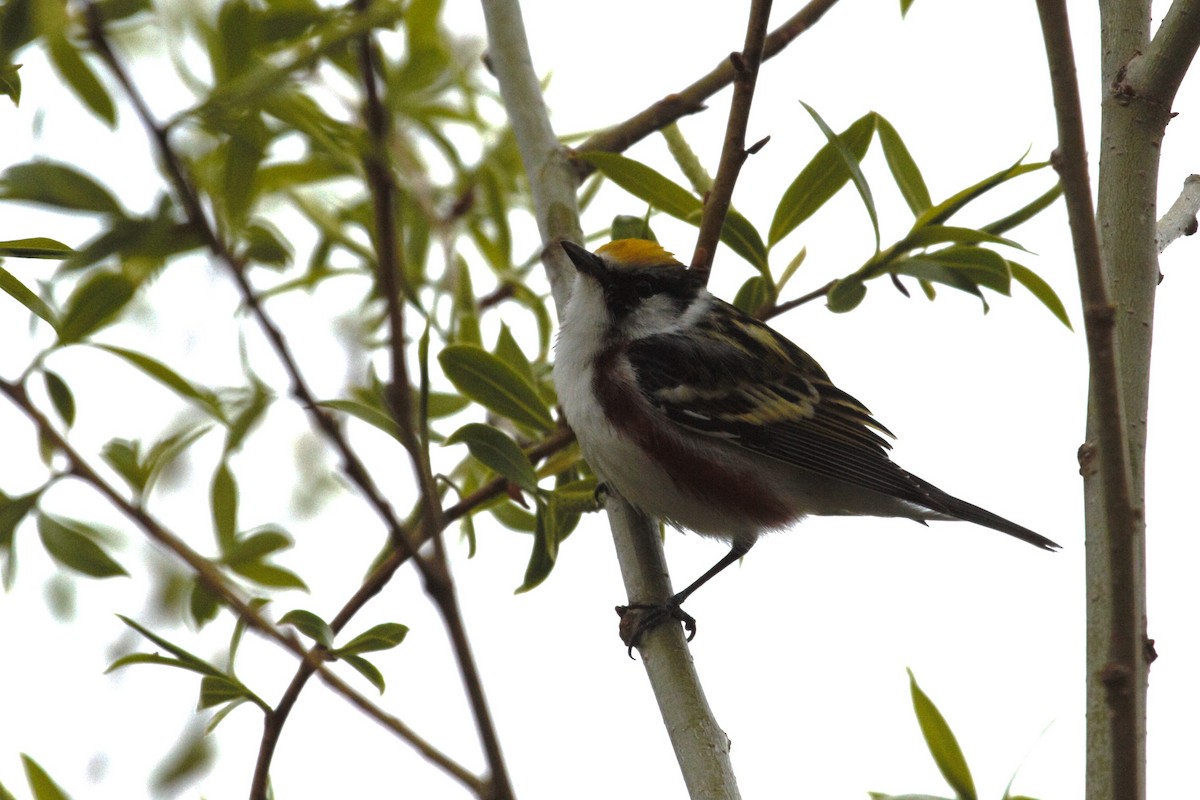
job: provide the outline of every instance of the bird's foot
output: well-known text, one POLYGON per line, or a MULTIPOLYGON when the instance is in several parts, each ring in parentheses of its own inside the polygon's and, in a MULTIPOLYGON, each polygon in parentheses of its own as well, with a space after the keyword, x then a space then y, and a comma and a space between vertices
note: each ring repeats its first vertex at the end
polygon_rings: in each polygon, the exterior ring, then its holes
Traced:
POLYGON ((615 607, 621 619, 619 630, 622 641, 628 646, 628 653, 631 659, 633 648, 639 645, 644 634, 668 620, 673 619, 683 623, 688 642, 694 638, 696 631, 696 620, 681 608, 680 600, 673 599, 660 603, 634 603, 615 607))

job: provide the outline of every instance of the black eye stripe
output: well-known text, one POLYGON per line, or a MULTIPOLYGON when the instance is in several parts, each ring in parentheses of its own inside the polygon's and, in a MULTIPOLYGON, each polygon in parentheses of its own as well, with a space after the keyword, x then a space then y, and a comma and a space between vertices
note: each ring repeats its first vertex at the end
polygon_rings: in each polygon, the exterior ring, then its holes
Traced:
POLYGON ((627 315, 639 305, 655 297, 665 297, 679 313, 683 311, 695 298, 704 285, 702 275, 679 266, 662 266, 610 272, 605 288, 605 299, 611 313, 618 319, 627 315))

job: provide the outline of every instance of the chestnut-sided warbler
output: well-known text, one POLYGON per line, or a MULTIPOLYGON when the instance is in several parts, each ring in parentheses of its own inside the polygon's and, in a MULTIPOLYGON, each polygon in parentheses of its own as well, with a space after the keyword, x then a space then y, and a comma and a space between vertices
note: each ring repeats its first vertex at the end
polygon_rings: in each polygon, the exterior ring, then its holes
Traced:
POLYGON ((594 253, 570 242, 561 243, 577 271, 557 342, 554 378, 563 411, 597 480, 641 511, 674 526, 729 541, 732 549, 715 566, 661 607, 652 625, 669 613, 684 622, 691 638, 696 622, 678 606, 701 585, 745 554, 765 531, 786 527, 810 515, 867 515, 926 520, 964 520, 997 530, 1049 551, 1060 546, 1041 535, 952 496, 894 464, 887 455, 889 433, 860 402, 836 387, 815 360, 772 328, 709 293, 702 273, 686 268, 654 242, 626 238, 608 243, 594 253))

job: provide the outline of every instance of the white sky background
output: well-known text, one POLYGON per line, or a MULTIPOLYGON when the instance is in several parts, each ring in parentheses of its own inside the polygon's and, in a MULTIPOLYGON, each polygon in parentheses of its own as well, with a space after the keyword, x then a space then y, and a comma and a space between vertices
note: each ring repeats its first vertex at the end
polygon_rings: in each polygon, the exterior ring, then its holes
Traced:
MULTIPOLYGON (((984 797, 999 797, 1015 769, 1014 792, 1046 799, 1083 796, 1083 532, 1076 450, 1083 434, 1086 355, 1065 215, 1059 205, 1012 234, 1038 255, 1024 260, 1062 295, 1078 331, 1071 334, 1019 287, 1012 299, 993 297, 987 317, 973 298, 943 289, 936 303, 903 298, 879 281, 855 313, 836 316, 814 303, 775 321, 897 435, 896 462, 943 488, 1056 539, 1065 549, 1054 556, 966 523, 919 526, 904 521, 816 519, 767 540, 687 603, 700 625, 692 651, 718 719, 731 739, 734 764, 744 797, 863 798, 867 790, 947 794, 912 716, 904 667, 910 667, 954 727, 984 797)), ((844 0, 785 53, 763 66, 747 139, 773 138, 744 168, 734 205, 765 232, 779 195, 824 139, 796 100, 808 101, 837 130, 872 108, 894 123, 921 166, 935 201, 1012 162, 1031 146, 1030 159, 1046 158, 1056 141, 1034 4, 918 0, 904 22, 893 0, 844 0)), ((625 599, 607 529, 599 516, 588 519, 564 545, 554 574, 534 592, 516 597, 530 543, 521 535, 482 525, 477 559, 452 544, 464 611, 520 798, 683 797, 683 786, 640 664, 625 657, 611 607, 625 599)), ((146 775, 179 734, 198 687, 191 675, 144 667, 104 677, 109 644, 124 634, 113 613, 139 614, 144 580, 79 581, 77 623, 64 626, 46 613, 42 587, 54 569, 26 526, 16 537, 20 566, 15 591, 0 598, 0 687, 0 782, 26 796, 16 752, 33 754, 76 797, 132 797, 146 793, 146 775)), ((1187 500, 1197 475, 1189 437, 1196 331, 1197 242, 1182 239, 1165 254, 1156 323, 1148 501, 1151 635, 1159 644, 1151 679, 1149 795, 1169 797, 1194 784, 1200 647, 1194 623, 1197 526, 1187 500)), ((525 4, 536 70, 553 75, 547 97, 559 134, 603 127, 686 85, 743 42, 745 4, 611 0, 602 7, 542 1, 525 4)), ((343 796, 467 797, 457 786, 314 682, 303 696, 283 736, 272 774, 280 798, 343 796)), ((483 767, 445 637, 407 569, 351 630, 394 619, 414 628, 405 644, 376 660, 389 681, 383 705, 471 767, 483 767)), ((158 186, 128 176, 147 148, 132 130, 126 156, 107 156, 103 128, 62 112, 42 64, 30 58, 22 108, 0 107, 5 162, 45 153, 86 164, 118 191, 150 202, 158 186), (43 138, 31 141, 31 119, 45 111, 43 138)), ((330 617, 350 593, 381 538, 378 525, 351 501, 292 528, 301 546, 279 559, 313 581, 313 594, 277 603, 276 614, 298 605, 330 617), (333 557, 349 567, 319 571, 333 557)), ((776 270, 803 244, 810 257, 788 289, 791 297, 856 268, 871 252, 870 222, 849 188, 775 252, 776 270)), ((199 269, 172 278, 191 300, 147 342, 115 334, 110 340, 154 350, 159 342, 191 347, 185 375, 219 383, 235 341, 217 341, 207 312, 227 313, 234 295, 223 279, 199 269)), ((293 459, 291 440, 304 422, 281 401, 254 449, 238 459, 246 526, 276 517, 291 489, 271 482, 273 462, 293 459)), ((244 797, 261 727, 257 712, 244 707, 221 724, 217 766, 187 797, 244 797)), ((1200 86, 1194 73, 1180 92, 1164 152, 1160 206, 1170 205, 1187 173, 1200 171, 1200 86)), ((78 446, 98 453, 98 431, 173 419, 170 397, 138 383, 136 401, 123 408, 81 411, 78 446)), ((327 330, 311 330, 301 305, 281 303, 272 308, 326 390, 335 392, 347 375, 327 330)), ((272 703, 294 669, 290 655, 249 638, 240 661, 242 679, 272 703)), ((1095 154, 1098 89, 1094 8, 1079 2, 1072 20, 1095 154)), ((875 147, 864 168, 879 205, 885 245, 907 229, 910 218, 875 147)), ((676 585, 683 586, 725 552, 721 544, 671 532, 666 547, 676 585)), ((726 91, 682 126, 702 158, 714 171, 729 98, 726 91)), ((0 297, 0 370, 11 379, 25 363, 26 313, 0 297)), ((33 453, 29 429, 12 409, 0 406, 2 450, 33 453)), ((611 188, 584 226, 597 231, 616 213, 641 213, 640 203, 611 188)), ((713 289, 730 297, 750 268, 719 252, 713 289)), ((204 655, 221 651, 229 624, 224 617, 196 641, 179 631, 172 637, 204 655)), ((457 31, 482 31, 478 5, 450 0, 444 20, 457 31)), ((659 220, 658 237, 686 261, 694 241, 693 229, 659 220)), ((0 458, 0 486, 12 495, 30 486, 32 468, 0 458)), ((171 523, 204 532, 208 511, 198 499, 167 514, 171 523)), ((1020 180, 1006 207, 1034 197, 1052 182, 1049 172, 1020 180)), ((652 138, 629 153, 671 171, 660 139, 652 138)), ((89 358, 63 353, 53 367, 84 380, 89 358)), ((47 267, 10 259, 4 266, 31 283, 47 267)), ((53 232, 9 229, 16 213, 5 205, 0 239, 53 232)), ((214 444, 191 459, 199 481, 211 470, 214 444)), ((268 355, 251 341, 255 368, 273 376, 268 355)), ((402 454, 377 449, 371 459, 383 470, 402 454)), ((963 219, 982 225, 1002 212, 998 205, 963 219)), ((800 6, 777 2, 776 22, 800 6)), ((379 440, 360 430, 356 441, 369 448, 379 440)))

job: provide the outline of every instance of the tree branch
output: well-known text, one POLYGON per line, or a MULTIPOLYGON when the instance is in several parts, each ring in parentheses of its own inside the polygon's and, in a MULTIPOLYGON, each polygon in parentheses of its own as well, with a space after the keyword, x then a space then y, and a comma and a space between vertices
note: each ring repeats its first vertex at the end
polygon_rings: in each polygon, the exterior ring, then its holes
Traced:
MULTIPOLYGON (((591 151, 621 152, 652 133, 684 116, 699 112, 704 109, 704 101, 734 81, 735 74, 733 66, 728 59, 723 59, 714 69, 679 92, 670 94, 627 120, 590 137, 574 149, 582 152, 591 151)), ((766 60, 778 54, 800 35, 817 23, 826 12, 836 4, 837 0, 812 0, 773 31, 765 38, 762 51, 762 60, 766 60)), ((574 167, 579 182, 593 172, 594 168, 579 160, 574 167)))
POLYGON ((723 225, 730 206, 733 192, 741 167, 751 152, 755 152, 768 141, 764 139, 748 151, 745 145, 745 136, 759 68, 763 57, 763 47, 772 4, 771 0, 752 0, 743 50, 730 55, 729 59, 734 71, 734 89, 722 151, 716 176, 705 201, 696 245, 690 267, 708 273, 712 266, 723 225))
POLYGON ((1130 60, 1123 75, 1118 78, 1120 91, 1127 92, 1167 107, 1171 105, 1182 81, 1200 48, 1200 0, 1173 0, 1145 51, 1130 60))
POLYGON ((1200 175, 1194 174, 1185 179, 1182 191, 1177 199, 1157 223, 1157 249, 1160 254, 1175 240, 1180 237, 1194 235, 1197 230, 1197 216, 1200 211, 1200 175))

